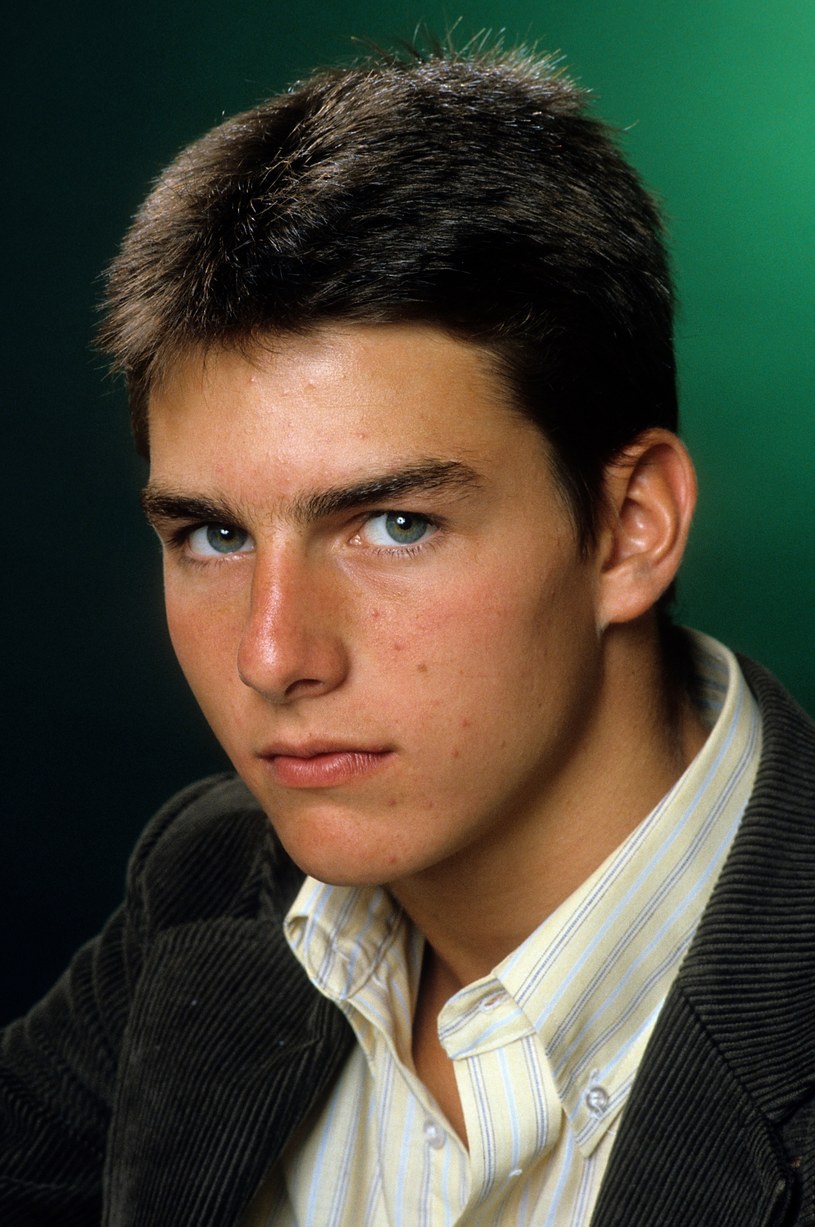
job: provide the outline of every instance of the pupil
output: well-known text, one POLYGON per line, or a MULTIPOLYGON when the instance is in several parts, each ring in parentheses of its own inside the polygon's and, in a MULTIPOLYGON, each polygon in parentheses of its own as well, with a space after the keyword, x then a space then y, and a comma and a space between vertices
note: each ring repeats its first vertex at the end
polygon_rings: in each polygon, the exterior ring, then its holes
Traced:
POLYGON ((213 550, 224 553, 230 552, 240 547, 242 534, 228 526, 219 525, 207 527, 207 541, 213 550))
POLYGON ((393 538, 401 544, 410 544, 420 540, 425 531, 426 523, 422 517, 398 512, 388 514, 386 522, 387 530, 393 538))

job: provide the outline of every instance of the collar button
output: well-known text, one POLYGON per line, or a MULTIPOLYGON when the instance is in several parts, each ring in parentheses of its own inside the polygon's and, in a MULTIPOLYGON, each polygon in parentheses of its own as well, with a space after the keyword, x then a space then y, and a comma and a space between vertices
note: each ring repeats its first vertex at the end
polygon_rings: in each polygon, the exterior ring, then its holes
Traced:
POLYGON ((609 1106, 610 1100, 609 1094, 603 1086, 596 1084, 589 1086, 584 1097, 584 1101, 589 1111, 593 1116, 598 1117, 602 1116, 607 1110, 609 1106))

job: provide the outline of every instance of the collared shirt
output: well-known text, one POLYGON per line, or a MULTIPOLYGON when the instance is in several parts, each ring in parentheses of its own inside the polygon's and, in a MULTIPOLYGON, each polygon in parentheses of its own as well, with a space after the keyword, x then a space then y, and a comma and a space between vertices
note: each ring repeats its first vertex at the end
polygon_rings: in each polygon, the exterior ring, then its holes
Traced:
POLYGON ((384 889, 332 887, 307 879, 285 922, 288 941, 316 987, 345 1012, 359 1040, 329 1098, 302 1126, 244 1220, 245 1227, 452 1227, 457 1224, 490 1227, 585 1227, 591 1215, 620 1117, 653 1026, 713 888, 751 792, 760 753, 761 730, 757 709, 731 652, 703 635, 693 635, 701 714, 712 730, 702 750, 654 810, 591 876, 488 976, 464 988, 448 1001, 439 1015, 439 1037, 454 1066, 470 1147, 465 1149, 412 1069, 411 1030, 424 942, 384 889))

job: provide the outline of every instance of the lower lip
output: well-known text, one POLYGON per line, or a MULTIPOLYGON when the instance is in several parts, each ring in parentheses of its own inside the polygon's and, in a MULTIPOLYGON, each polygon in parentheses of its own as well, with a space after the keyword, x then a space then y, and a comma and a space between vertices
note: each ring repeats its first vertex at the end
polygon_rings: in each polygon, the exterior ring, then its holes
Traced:
POLYGON ((277 755, 266 760, 277 783, 290 788, 325 788, 347 783, 370 775, 381 769, 390 760, 391 752, 337 751, 305 757, 277 755))

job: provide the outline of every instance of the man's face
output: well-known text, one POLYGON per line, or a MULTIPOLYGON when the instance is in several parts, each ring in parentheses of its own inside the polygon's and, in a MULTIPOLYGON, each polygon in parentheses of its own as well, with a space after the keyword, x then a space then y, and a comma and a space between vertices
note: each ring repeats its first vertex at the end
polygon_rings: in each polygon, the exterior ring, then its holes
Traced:
POLYGON ((540 432, 503 403, 498 382, 478 349, 426 327, 347 325, 296 337, 274 337, 248 355, 230 349, 190 355, 173 368, 150 407, 151 476, 147 506, 164 543, 167 618, 178 659, 214 731, 297 863, 320 879, 340 883, 397 882, 465 855, 493 855, 498 847, 522 848, 567 793, 587 744, 601 686, 595 562, 581 560, 540 432))

